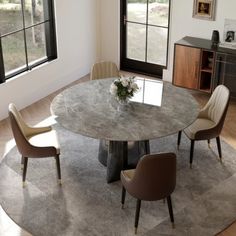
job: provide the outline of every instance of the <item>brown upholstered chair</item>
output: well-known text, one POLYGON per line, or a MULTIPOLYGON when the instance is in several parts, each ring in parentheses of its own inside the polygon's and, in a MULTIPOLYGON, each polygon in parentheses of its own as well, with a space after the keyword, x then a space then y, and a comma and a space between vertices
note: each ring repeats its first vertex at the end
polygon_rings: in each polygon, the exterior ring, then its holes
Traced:
POLYGON ((154 201, 167 198, 169 213, 172 224, 174 227, 174 219, 171 200, 171 193, 174 191, 176 183, 176 155, 173 153, 162 153, 160 154, 149 154, 142 157, 137 165, 136 169, 127 170, 121 171, 122 193, 122 200, 121 198, 122 208, 123 208, 125 200, 126 190, 130 194, 137 199, 135 219, 135 235, 137 232, 141 204, 141 200, 154 201))
MULTIPOLYGON (((195 122, 185 129, 184 128, 184 132, 191 141, 190 156, 190 167, 192 167, 193 155, 194 149, 194 145, 195 141, 200 140, 208 140, 209 145, 211 139, 216 138, 218 151, 220 160, 222 159, 222 156, 220 140, 220 134, 223 127, 224 122, 228 108, 229 102, 229 98, 230 94, 228 89, 224 85, 220 85, 216 87, 216 88, 204 108, 200 111, 198 116, 195 122)), ((177 144, 179 149, 181 138, 181 131, 179 131, 177 144)))
POLYGON ((115 63, 109 61, 105 61, 103 62, 95 63, 92 68, 90 76, 90 80, 93 80, 106 78, 115 77, 119 77, 119 71, 115 63))
POLYGON ((23 120, 21 115, 16 108, 14 104, 9 104, 9 116, 12 129, 15 141, 18 149, 22 156, 21 163, 23 166, 23 187, 25 182, 27 168, 28 158, 36 158, 55 157, 56 160, 57 172, 59 184, 61 184, 61 179, 60 162, 59 157, 60 153, 60 149, 56 133, 51 127, 31 127, 26 124, 23 120))

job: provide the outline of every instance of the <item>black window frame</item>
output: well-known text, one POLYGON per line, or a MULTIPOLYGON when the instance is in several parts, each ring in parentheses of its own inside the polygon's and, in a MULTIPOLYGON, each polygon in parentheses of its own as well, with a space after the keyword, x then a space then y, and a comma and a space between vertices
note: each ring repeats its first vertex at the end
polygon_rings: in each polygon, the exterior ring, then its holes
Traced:
POLYGON ((0 33, 0 83, 4 83, 6 80, 24 72, 29 71, 38 66, 46 62, 53 60, 57 58, 57 50, 56 33, 54 7, 54 0, 43 0, 43 6, 44 20, 43 20, 38 23, 33 24, 29 26, 25 26, 25 20, 24 16, 25 12, 25 0, 20 0, 21 2, 22 19, 23 27, 20 29, 1 35, 0 33), (3 53, 2 46, 2 38, 18 33, 19 32, 23 32, 24 38, 25 56, 26 61, 26 65, 22 68, 17 68, 11 73, 6 76, 5 74, 4 63, 3 53), (28 60, 27 41, 26 34, 26 30, 40 25, 44 25, 45 29, 45 38, 46 54, 46 58, 43 58, 39 60, 36 61, 38 62, 30 63, 28 60))
POLYGON ((170 27, 171 8, 172 0, 169 0, 168 19, 168 25, 164 26, 149 24, 147 19, 148 19, 149 0, 147 0, 146 21, 146 23, 139 23, 127 20, 127 0, 120 0, 120 69, 127 71, 138 73, 150 76, 157 77, 157 78, 162 79, 163 73, 163 69, 167 69, 168 65, 169 58, 169 54, 170 32, 170 27), (127 44, 126 40, 127 38, 127 34, 126 25, 128 22, 133 23, 135 23, 146 26, 146 30, 148 26, 154 26, 160 28, 165 28, 168 30, 167 35, 166 61, 165 65, 154 64, 146 61, 147 57, 147 37, 148 32, 146 31, 146 43, 145 58, 145 62, 136 60, 135 59, 131 59, 127 57, 127 44))

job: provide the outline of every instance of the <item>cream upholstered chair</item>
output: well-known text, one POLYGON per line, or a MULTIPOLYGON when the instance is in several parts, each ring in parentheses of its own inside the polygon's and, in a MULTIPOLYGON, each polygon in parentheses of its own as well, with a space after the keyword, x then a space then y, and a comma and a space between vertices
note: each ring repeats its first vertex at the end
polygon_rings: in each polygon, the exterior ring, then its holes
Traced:
POLYGON ((11 126, 16 144, 18 149, 22 156, 21 163, 23 166, 23 187, 25 182, 27 168, 28 158, 36 158, 55 157, 56 160, 57 172, 59 184, 61 184, 61 176, 59 154, 60 156, 60 149, 59 144, 56 133, 50 126, 46 127, 31 127, 26 124, 22 118, 21 114, 19 113, 14 104, 11 103, 9 106, 9 115, 11 126))
POLYGON ((92 68, 90 78, 92 80, 107 78, 112 77, 119 77, 119 71, 115 63, 109 61, 105 61, 103 62, 95 63, 92 68))
MULTIPOLYGON (((204 108, 200 111, 198 116, 195 122, 185 129, 184 128, 184 132, 191 141, 190 156, 190 167, 192 167, 193 156, 194 148, 194 144, 196 140, 208 140, 208 144, 210 144, 210 139, 216 138, 218 151, 220 160, 221 160, 222 156, 220 140, 220 134, 223 126, 227 111, 229 102, 229 98, 230 94, 228 89, 224 85, 220 85, 216 87, 216 88, 204 108)), ((178 141, 177 143, 179 148, 181 137, 181 131, 179 131, 178 137, 178 141)))
POLYGON ((121 181, 123 186, 122 191, 122 195, 121 202, 123 207, 125 200, 126 190, 130 194, 137 199, 135 219, 135 235, 137 232, 141 204, 141 200, 150 201, 154 201, 167 198, 169 213, 172 224, 174 227, 174 219, 171 200, 171 193, 174 191, 176 183, 176 155, 173 153, 161 153, 159 154, 152 154, 144 155, 140 160, 137 165, 136 169, 127 170, 121 171, 121 181))

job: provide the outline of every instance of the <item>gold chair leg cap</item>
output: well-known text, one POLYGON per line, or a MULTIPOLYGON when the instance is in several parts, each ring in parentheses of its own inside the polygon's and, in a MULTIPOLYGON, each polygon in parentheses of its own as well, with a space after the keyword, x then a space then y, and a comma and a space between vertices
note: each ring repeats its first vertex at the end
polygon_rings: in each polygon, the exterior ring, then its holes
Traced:
POLYGON ((22 187, 25 188, 26 186, 26 182, 24 180, 22 183, 22 187))
POLYGON ((25 169, 24 168, 24 164, 21 164, 21 170, 25 169))
POLYGON ((175 228, 175 224, 173 222, 172 224, 172 228, 174 229, 175 228))
POLYGON ((219 157, 220 164, 221 163, 223 163, 222 158, 223 157, 219 157))
POLYGON ((208 148, 211 149, 211 145, 209 144, 208 143, 208 148))
POLYGON ((62 185, 62 183, 61 179, 58 179, 58 184, 61 185, 62 185))
POLYGON ((134 233, 137 234, 137 227, 135 227, 135 229, 134 233))

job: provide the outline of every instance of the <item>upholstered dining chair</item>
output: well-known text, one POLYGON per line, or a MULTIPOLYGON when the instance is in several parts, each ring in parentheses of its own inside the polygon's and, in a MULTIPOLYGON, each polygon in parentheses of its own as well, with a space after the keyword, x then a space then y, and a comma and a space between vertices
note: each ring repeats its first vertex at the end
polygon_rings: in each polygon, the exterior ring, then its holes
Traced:
MULTIPOLYGON (((210 139, 216 138, 217 146, 220 160, 222 160, 222 154, 220 140, 220 134, 224 124, 224 122, 228 108, 229 102, 230 93, 227 87, 220 85, 216 87, 209 100, 202 110, 200 111, 198 116, 194 123, 187 127, 184 131, 187 137, 191 140, 190 155, 190 169, 192 167, 194 148, 195 141, 202 140, 207 140, 210 146, 210 139)), ((179 131, 178 136, 178 142, 177 140, 178 150, 181 140, 181 131, 179 131)))
POLYGON ((22 175, 23 182, 23 186, 25 186, 26 174, 27 170, 28 158, 36 158, 55 157, 57 169, 58 182, 61 184, 61 178, 60 161, 59 157, 60 153, 60 149, 59 144, 56 133, 50 126, 46 127, 31 127, 26 124, 23 119, 21 115, 16 108, 14 104, 11 103, 8 110, 9 114, 10 122, 14 137, 18 150, 22 156, 21 163, 23 167, 23 177, 22 175))
POLYGON ((141 204, 141 200, 150 201, 154 201, 167 198, 169 213, 173 228, 174 226, 174 217, 172 208, 171 195, 175 188, 176 182, 176 155, 173 153, 161 153, 159 154, 152 154, 144 155, 140 160, 137 165, 136 169, 126 170, 121 171, 122 193, 121 204, 122 202, 122 208, 124 207, 126 191, 135 198, 137 199, 136 207, 135 222, 134 226, 136 235, 137 231, 141 204))
POLYGON ((94 64, 92 68, 90 76, 90 80, 102 79, 104 78, 115 77, 119 77, 119 71, 115 63, 110 61, 102 61, 104 62, 99 62, 94 64))

